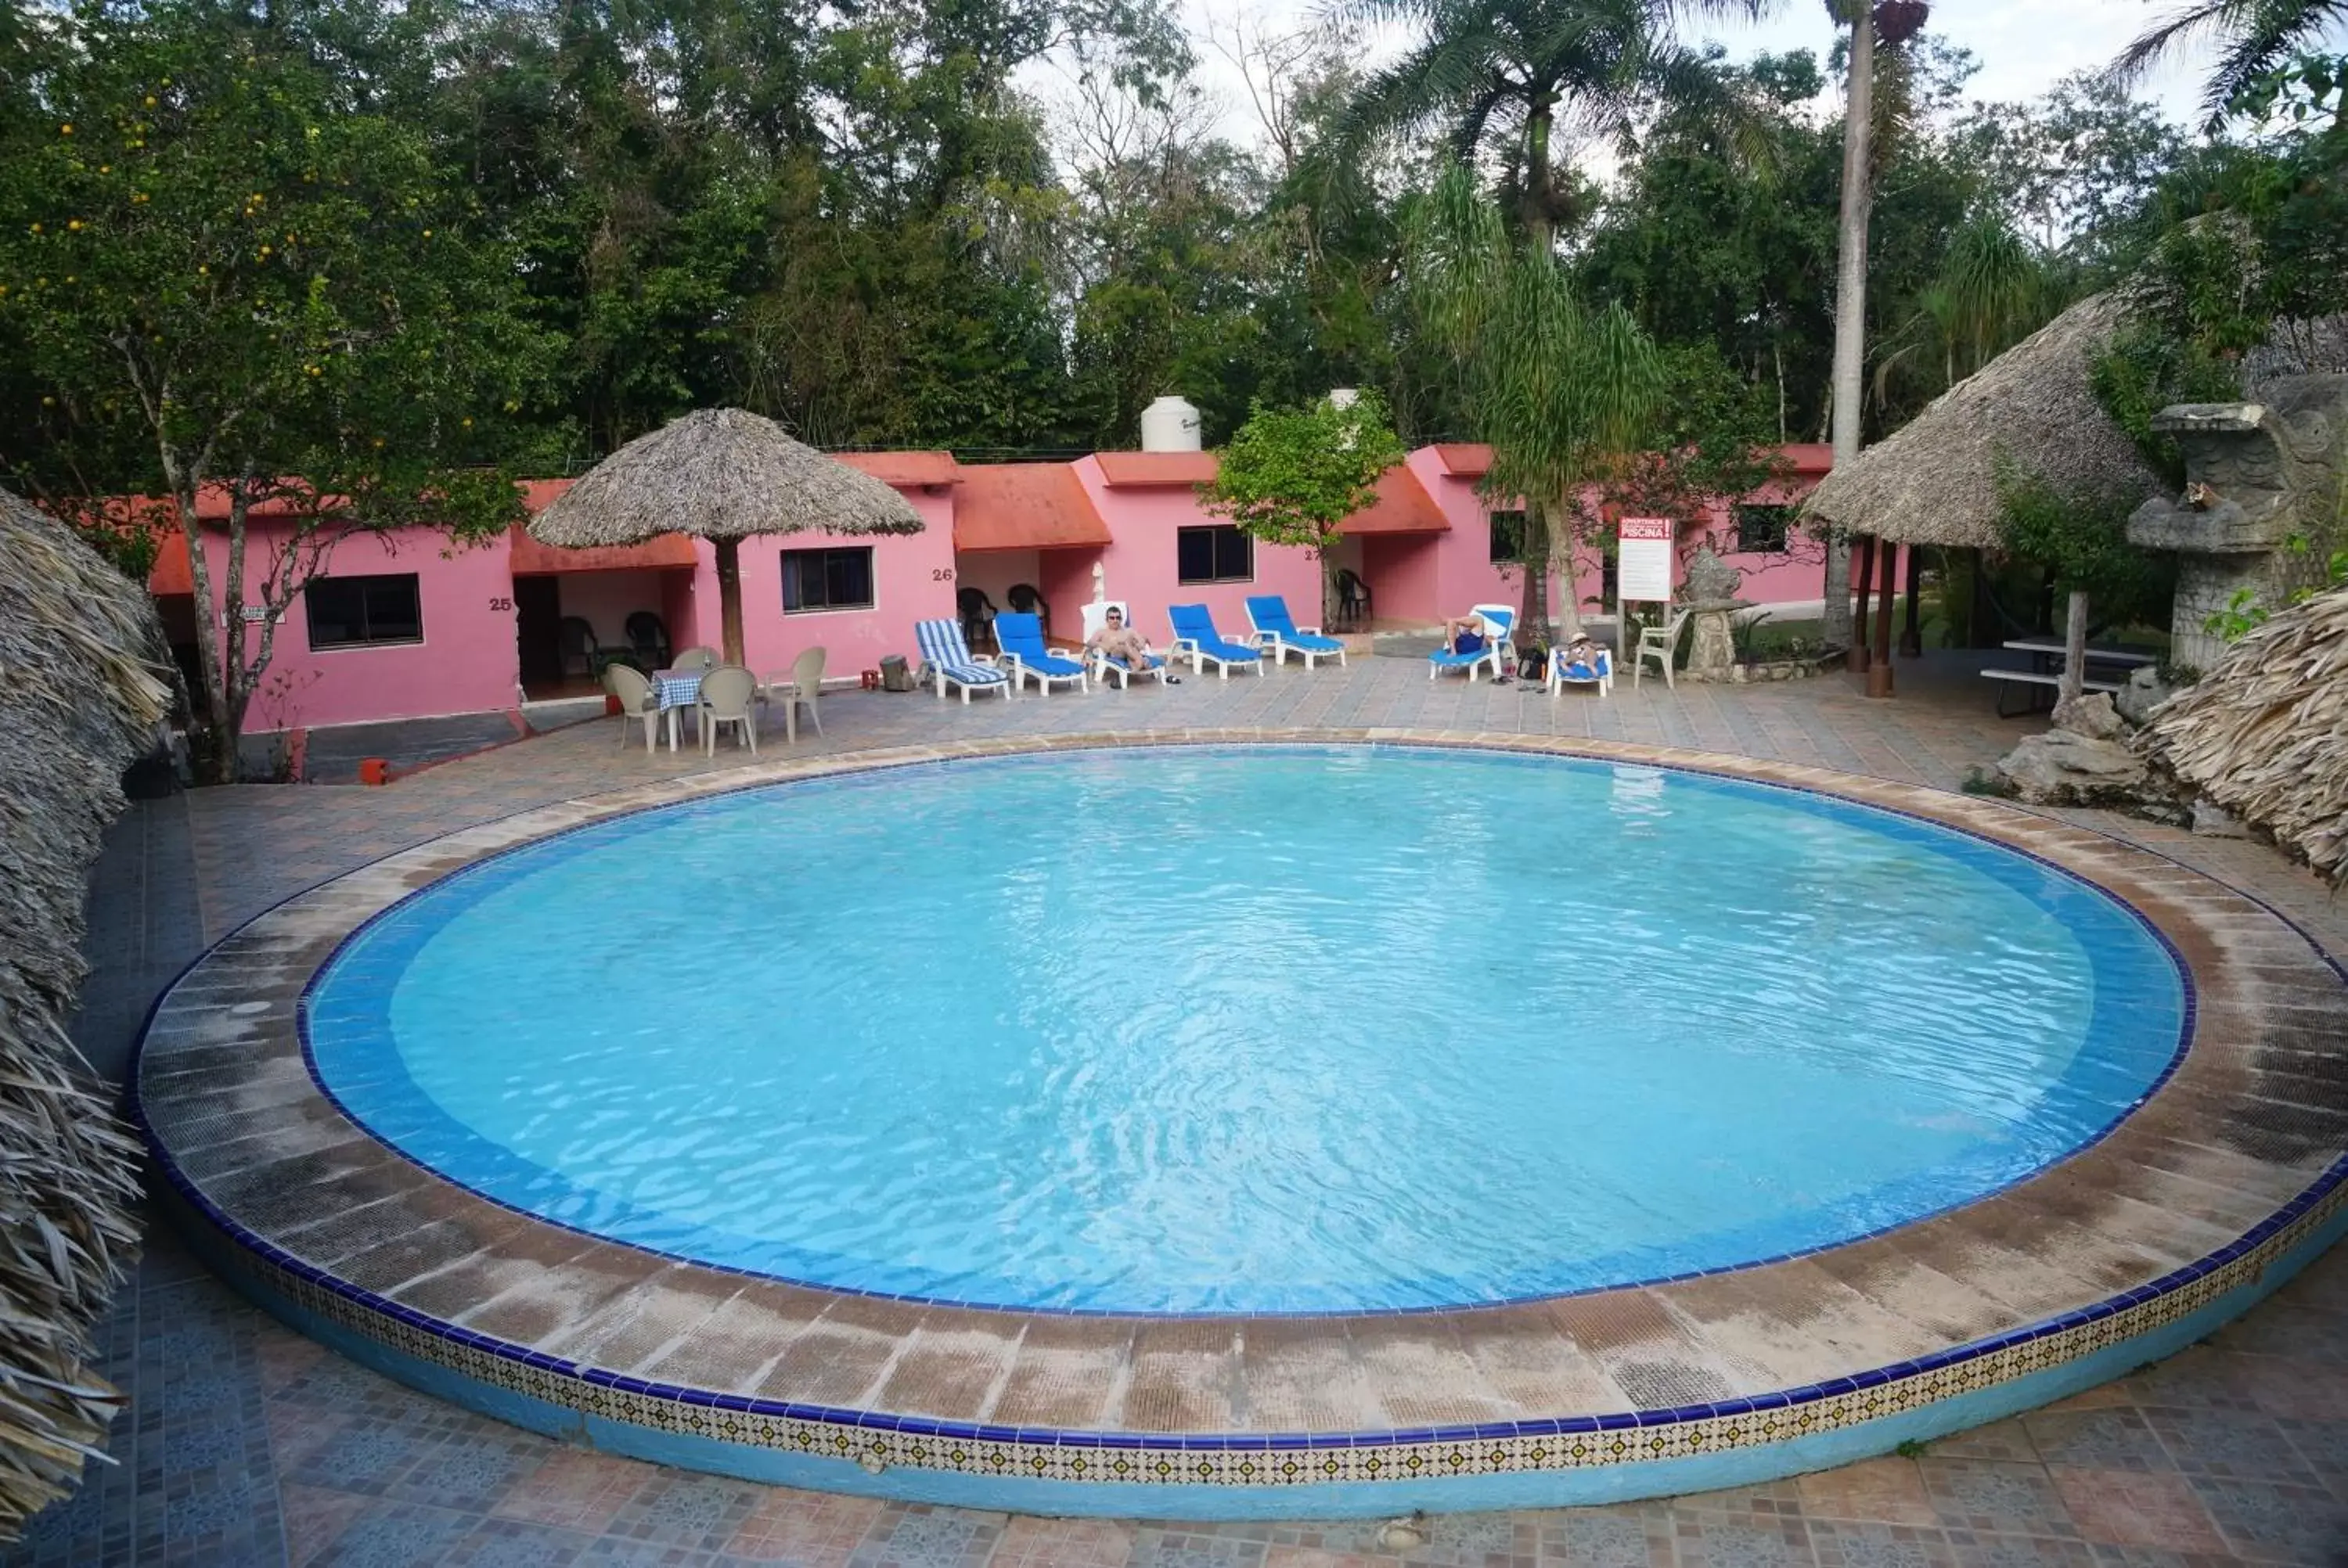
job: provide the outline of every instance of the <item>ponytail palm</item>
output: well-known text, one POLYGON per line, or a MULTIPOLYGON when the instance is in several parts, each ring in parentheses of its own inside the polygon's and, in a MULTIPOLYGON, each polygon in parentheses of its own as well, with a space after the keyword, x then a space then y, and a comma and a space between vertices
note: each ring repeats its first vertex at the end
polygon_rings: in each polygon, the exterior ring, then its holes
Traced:
MULTIPOLYGON (((1545 636, 1548 622, 1547 579, 1557 519, 1570 514, 1570 497, 1638 448, 1662 395, 1663 369, 1654 344, 1618 304, 1593 311, 1578 297, 1564 270, 1546 250, 1513 243, 1499 210, 1483 196, 1470 168, 1454 167, 1413 208, 1407 238, 1411 300, 1425 331, 1457 366, 1472 434, 1493 448, 1485 490, 1494 497, 1522 497, 1525 507, 1525 573, 1520 625, 1529 641, 1545 636)), ((1569 633, 1579 628, 1569 575, 1568 602, 1559 607, 1569 633)))

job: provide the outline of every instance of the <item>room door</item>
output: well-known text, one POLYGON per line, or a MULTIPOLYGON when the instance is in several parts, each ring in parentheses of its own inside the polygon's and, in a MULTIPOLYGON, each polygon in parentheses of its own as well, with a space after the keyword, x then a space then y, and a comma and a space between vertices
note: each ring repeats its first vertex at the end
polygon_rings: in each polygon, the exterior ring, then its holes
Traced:
POLYGON ((513 583, 520 671, 525 689, 559 684, 564 676, 560 639, 561 613, 559 579, 551 575, 516 577, 513 583))

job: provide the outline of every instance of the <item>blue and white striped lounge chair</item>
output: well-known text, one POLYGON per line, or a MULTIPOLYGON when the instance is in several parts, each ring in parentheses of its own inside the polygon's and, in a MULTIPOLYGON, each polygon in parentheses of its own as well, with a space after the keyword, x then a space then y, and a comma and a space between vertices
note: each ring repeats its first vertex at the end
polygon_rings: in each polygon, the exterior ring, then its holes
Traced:
POLYGON ((1547 688, 1550 695, 1557 696, 1567 684, 1595 685, 1602 696, 1611 696, 1613 671, 1611 651, 1601 644, 1587 661, 1566 661, 1562 647, 1551 649, 1548 668, 1547 688))
POLYGON ((1281 662, 1291 651, 1298 655, 1312 671, 1318 657, 1335 656, 1342 666, 1346 663, 1346 650, 1341 640, 1322 635, 1318 627, 1300 628, 1295 623, 1282 595, 1248 596, 1245 606, 1258 643, 1272 651, 1275 662, 1281 662))
MULTIPOLYGON (((1152 652, 1138 670, 1124 659, 1097 654, 1092 661, 1092 676, 1105 684, 1113 677, 1120 688, 1128 687, 1136 676, 1153 676, 1163 682, 1169 673, 1166 657, 1152 652)), ((1105 626, 1107 611, 1115 609, 1127 627, 1135 625, 1128 604, 1118 600, 1093 600, 1082 606, 1083 624, 1086 643, 1105 626)))
POLYGON ((973 690, 999 690, 1008 698, 1014 690, 1010 673, 970 652, 958 620, 931 620, 916 622, 917 643, 927 668, 936 682, 936 695, 942 701, 950 683, 961 687, 963 702, 967 706, 973 690))
POLYGON ((1090 689, 1085 665, 1067 650, 1054 651, 1047 648, 1039 615, 1000 610, 994 618, 993 626, 1004 660, 1007 661, 1014 689, 1025 679, 1033 679, 1046 698, 1054 682, 1076 683, 1083 692, 1090 689))
POLYGON ((1189 658, 1194 674, 1201 673, 1205 663, 1214 662, 1220 679, 1227 681, 1231 668, 1246 668, 1262 674, 1265 649, 1251 644, 1233 643, 1222 638, 1216 629, 1209 608, 1203 604, 1170 606, 1169 612, 1174 636, 1169 647, 1169 656, 1189 658))
POLYGON ((1446 671, 1464 671, 1472 683, 1478 667, 1488 665, 1497 680, 1504 671, 1513 612, 1497 606, 1476 606, 1474 610, 1482 623, 1482 646, 1471 652, 1460 652, 1452 648, 1439 649, 1429 656, 1430 681, 1446 671))

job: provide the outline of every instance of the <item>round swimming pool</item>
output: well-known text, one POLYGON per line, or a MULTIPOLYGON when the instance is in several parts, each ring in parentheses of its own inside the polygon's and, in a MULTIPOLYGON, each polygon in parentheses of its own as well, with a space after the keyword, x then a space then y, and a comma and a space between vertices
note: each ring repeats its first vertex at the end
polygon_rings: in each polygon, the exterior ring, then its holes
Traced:
POLYGON ((1849 802, 1690 773, 1447 748, 1186 745, 942 764, 776 785, 620 817, 520 848, 435 884, 361 928, 315 979, 304 1009, 304 1042, 319 1081, 352 1117, 407 1155, 512 1208, 649 1250, 830 1287, 985 1306, 1142 1313, 1376 1311, 1489 1303, 1725 1268, 1842 1242, 1977 1198, 2083 1146, 2151 1091, 2179 1053, 2188 1005, 2178 963, 2136 915, 2069 875, 1964 834, 1849 802))

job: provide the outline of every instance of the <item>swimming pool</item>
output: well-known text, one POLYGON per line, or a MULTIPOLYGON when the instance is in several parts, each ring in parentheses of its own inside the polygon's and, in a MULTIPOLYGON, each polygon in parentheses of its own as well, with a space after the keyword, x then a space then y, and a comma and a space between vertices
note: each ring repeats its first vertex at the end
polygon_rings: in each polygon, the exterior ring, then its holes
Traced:
POLYGON ((2181 1050, 2188 994, 2173 955, 2131 910, 2061 870, 1950 828, 1829 797, 1676 770, 1449 749, 1191 746, 944 764, 776 785, 623 816, 523 846, 433 885, 358 930, 310 987, 304 1040, 319 1081, 350 1116, 413 1159, 503 1204, 558 1224, 695 1262, 840 1289, 969 1305, 1083 1312, 1374 1312, 1478 1305, 1725 1269, 1849 1241, 1993 1193, 2091 1142, 2157 1084, 2181 1050))

